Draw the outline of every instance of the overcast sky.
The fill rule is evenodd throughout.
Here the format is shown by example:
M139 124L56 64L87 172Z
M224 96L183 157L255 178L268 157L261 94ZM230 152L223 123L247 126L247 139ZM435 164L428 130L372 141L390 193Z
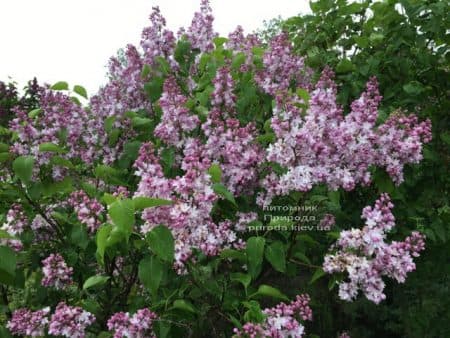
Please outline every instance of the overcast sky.
M118 49L129 43L138 44L142 28L148 24L148 17L153 6L159 5L169 27L176 31L181 26L188 26L193 15L199 6L200 0L26 0L0 0L0 80L8 80L8 75L22 86L29 79L36 76L40 82L52 83L62 80L68 81L71 85L78 84L85 86L90 94L94 93L105 80L106 66L109 57L115 54ZM251 32L262 26L262 22L280 15L285 18L308 11L308 0L211 0L214 13L216 31L225 36L239 24L243 26L246 32Z

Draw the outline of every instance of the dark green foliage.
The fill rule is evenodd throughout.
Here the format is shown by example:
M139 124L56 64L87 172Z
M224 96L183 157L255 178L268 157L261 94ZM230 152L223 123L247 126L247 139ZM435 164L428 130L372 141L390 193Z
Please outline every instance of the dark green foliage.
M39 86L36 79L35 77L33 80L29 81L27 86L24 89L23 95L19 92L15 83L7 83L0 81L0 126L6 126L9 120L11 120L14 116L14 112L11 110L16 106L26 111L30 111L38 106L38 94Z
M420 166L409 167L405 174L405 182L398 188L393 186L383 173L375 173L375 189L364 189L351 193L346 193L339 209L355 211L338 216L338 225L359 224L359 210L368 199L373 199L377 191L387 191L394 197L395 209L399 233L405 233L416 226L427 234L427 251L417 264L417 270L404 285L388 285L388 300L377 307L364 300L345 305L336 298L330 299L326 284L322 283L323 291L312 291L312 297L316 302L314 328L321 337L332 337L336 331L349 329L352 337L450 337L450 324L444 318L450 318L449 262L450 242L449 172L450 152L450 110L449 37L450 19L448 2L436 0L372 1L350 2L343 0L321 0L311 3L312 14L293 17L281 23L272 23L262 36L266 38L281 30L288 31L297 53L308 56L307 62L312 68L329 66L336 71L336 79L341 88L339 99L346 109L363 89L369 76L378 77L383 98L379 120L384 120L400 107L423 118L431 119L433 126L433 140L424 150L424 160Z

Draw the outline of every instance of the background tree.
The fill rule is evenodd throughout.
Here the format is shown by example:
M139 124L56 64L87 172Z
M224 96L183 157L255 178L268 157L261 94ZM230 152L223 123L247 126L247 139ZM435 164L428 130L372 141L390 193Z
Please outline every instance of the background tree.
M396 205L396 218L403 224L417 224L427 235L427 252L418 265L418 272L404 286L390 285L391 300L374 311L373 306L364 301L343 306L323 297L322 333L325 337L331 334L328 328L346 323L357 337L395 336L402 337L442 337L450 335L450 329L446 320L450 315L449 308L450 291L448 287L450 272L449 256L450 246L449 168L450 124L449 37L450 19L448 1L423 1L403 0L371 1L321 0L310 3L312 14L296 16L282 22L273 21L262 37L271 36L281 30L288 32L296 51L302 55L308 55L307 62L310 66L322 69L328 65L335 69L340 90L340 101L346 108L364 87L367 77L375 75L379 81L383 98L380 109L382 116L380 121L397 112L399 107L432 120L433 130L433 141L425 147L424 160L421 165L410 168L405 175L407 183L395 189L379 171L375 182L378 189L393 194ZM346 193L349 202L344 207L350 209L356 195ZM362 194L365 199L370 192L359 190L357 194ZM334 316L337 307L341 308L342 316Z

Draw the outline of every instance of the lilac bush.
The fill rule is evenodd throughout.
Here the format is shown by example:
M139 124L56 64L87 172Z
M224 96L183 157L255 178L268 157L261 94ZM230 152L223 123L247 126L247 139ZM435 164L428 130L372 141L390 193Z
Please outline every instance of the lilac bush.
M423 145L431 140L430 121L421 121L405 112L395 112L385 121L377 112L382 97L375 78L369 78L366 89L347 111L337 103L338 90L332 69L315 70L305 66L305 57L295 54L286 34L277 35L266 47L253 35L245 36L240 26L226 39L215 34L210 4L204 0L190 27L175 34L169 30L158 8L150 15L151 25L143 30L140 48L128 44L124 60L110 59L109 82L83 106L76 95L87 96L81 86L70 88L63 82L40 89L40 109L29 112L17 109L17 117L10 122L10 136L1 165L1 187L5 200L2 205L5 215L0 234L1 251L0 280L4 299L10 301L5 325L12 334L29 336L98 337L206 337L222 335L240 337L304 337L313 318L314 300L306 293L310 286L298 284L296 291L285 286L279 279L311 278L311 282L333 273L341 300L353 301L360 291L375 304L385 299L383 275L402 283L415 267L414 259L424 247L424 236L416 231L398 241L387 238L394 225L393 204L387 194L381 194L374 207L367 206L362 211L365 227L339 231L333 228L347 225L335 217L337 198L343 192L369 188L375 171L385 170L395 184L402 184L404 167L422 160ZM306 235L297 229L311 220L318 229L331 229L337 241L334 245L318 233ZM306 257L305 239L323 249L317 257ZM21 299L20 288L25 288L27 296ZM272 304L262 310L259 304Z

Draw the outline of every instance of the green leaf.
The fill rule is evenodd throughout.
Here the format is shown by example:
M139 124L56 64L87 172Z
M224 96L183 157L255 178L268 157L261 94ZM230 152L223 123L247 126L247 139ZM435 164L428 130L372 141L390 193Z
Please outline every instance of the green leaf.
M35 109L32 110L28 113L28 117L32 118L32 119L39 115L42 111L42 109L40 108Z
M211 181L214 183L220 183L222 175L222 171L220 165L213 163L208 170L208 172L211 177Z
M139 197L134 197L133 200L135 210L141 210L152 207L162 206L167 205L171 205L172 201L159 198Z
M11 248L4 246L0 246L0 271L2 271L6 273L10 276L14 278L15 274L16 264L16 257L14 252Z
M84 283L83 286L83 290L85 290L95 286L101 286L105 284L110 278L111 277L107 276L95 275L97 276L92 276L87 279Z
M191 303L187 301L182 299L177 299L179 300L175 300L173 304L172 309L177 309L193 313L197 313L197 311Z
M146 127L150 126L153 122L154 121L148 118L147 118L139 117L139 116L137 117L132 118L132 124L133 128Z
M113 203L119 198L111 194L107 193L105 193L102 198L101 201L106 204L109 205Z
M150 231L147 236L147 240L153 252L159 257L163 260L168 262L172 262L174 258L174 239L171 232L167 227L163 225L159 225Z
M403 89L407 94L412 95L418 95L422 93L425 90L423 86L420 82L416 81L412 81L402 87L404 88Z
M128 199L124 199L122 200L118 200L111 204L108 208L108 212L112 220L117 227L121 230L126 233L131 234L135 220L134 213L134 204L132 200Z
M233 249L225 249L221 251L220 256L223 259L236 259L244 263L246 262L246 256L245 252L240 251Z
M138 276L143 285L153 294L151 295L156 295L159 286L162 279L164 266L160 260L154 256L150 256L141 260L139 264Z
M156 102L160 97L162 93L163 90L164 78L155 76L157 77L154 77L148 82L144 84L144 89L147 94L149 98L152 102Z
M117 185L126 185L120 178L120 172L116 169L112 167L105 165L99 165L94 169L94 173L95 177L100 179L108 183L114 184Z
M24 183L28 183L31 180L32 176L33 169L34 163L34 157L30 156L21 156L17 158L16 158L13 163L13 169L15 173Z
M254 280L260 274L262 266L263 260L265 241L264 237L250 237L247 242L246 248L247 260L247 265L248 271Z
M228 40L227 38L221 37L217 37L213 39L213 43L215 44L216 48L219 48L223 46Z
M214 192L218 195L223 197L237 207L237 205L233 195L223 184L219 183L215 183L212 187Z
M287 296L283 294L280 290L271 286L262 284L263 285L260 285L257 292L253 296L257 295L258 296L263 296L270 297L283 300L289 300Z
M336 68L336 72L339 73L347 73L353 70L353 66L352 62L348 59L343 59L337 64Z
M309 285L313 284L316 281L325 275L326 275L325 271L321 268L318 268L314 273L309 283Z
M98 229L96 239L97 250L96 253L99 261L103 264L105 251L108 245L108 238L112 230L112 225L108 224L105 224Z
M70 239L71 237L71 242L83 249L86 249L89 243L89 238L85 227L83 226L77 225L72 228Z
M0 229L0 239L15 239L17 238L13 236L8 233L7 231Z
M69 88L69 86L67 82L61 81L59 82L58 82L51 86L51 89L56 90L68 90Z
M64 153L68 152L56 144L49 142L45 143L43 143L39 145L39 151L44 152Z
M177 62L181 65L185 65L187 60L188 53L190 52L191 46L190 42L188 40L182 39L178 41L178 42L174 52L174 57Z
M282 242L280 241L276 241L266 247L265 254L266 259L270 262L274 269L280 272L285 272L286 270L286 259L285 255L286 255L284 246Z
M304 253L300 252L295 252L293 256L303 262L307 264L311 264L311 261L310 260Z
M384 37L384 35L380 33L371 33L369 37L370 42L375 46L379 44L383 41Z
M73 88L73 91L79 95L85 98L86 100L88 97L87 92L85 88L79 85L75 85Z
M164 174L169 177L174 162L175 160L175 150L171 147L167 147L169 148L164 148L161 152L161 160L163 167Z
M247 291L247 289L251 282L251 276L248 274L241 273L237 272L239 273L233 273L230 275L231 281L233 281L241 283L244 287Z

